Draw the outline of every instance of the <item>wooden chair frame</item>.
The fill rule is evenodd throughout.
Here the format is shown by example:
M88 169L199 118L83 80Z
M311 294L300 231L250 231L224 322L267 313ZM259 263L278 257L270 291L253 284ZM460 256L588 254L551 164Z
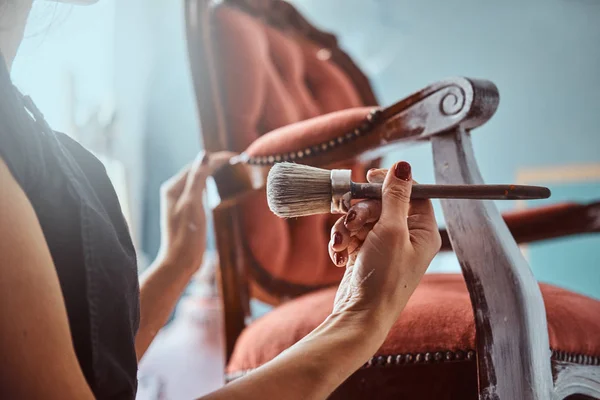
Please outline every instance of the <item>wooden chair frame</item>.
M539 287L513 236L493 203L486 201L442 200L450 242L459 260L469 292L475 317L479 390L479 399L560 399L573 395L600 399L600 358L550 352L544 304ZM325 153L313 153L301 161L317 167L367 154L374 158L384 154L387 144L405 141L429 140L433 148L436 182L442 184L484 184L472 150L470 132L490 119L498 107L499 97L496 86L487 81L456 78L434 84L379 112L377 120L364 134L330 149ZM225 309L226 351L229 357L249 315L249 281L254 280L278 294L287 293L294 296L316 288L297 287L263 275L245 247L236 204L242 198L238 194L262 187L270 164L267 159L250 158L215 177L223 202L213 212L220 263L221 290ZM216 62L212 54L211 14L214 8L221 6L210 0L185 0L188 45L205 149L209 151L228 150L230 143ZM231 0L223 2L228 6L238 7L267 23L303 35L331 53L331 58L353 80L366 106L378 104L367 79L345 53L339 49L335 37L314 28L289 4L280 0Z

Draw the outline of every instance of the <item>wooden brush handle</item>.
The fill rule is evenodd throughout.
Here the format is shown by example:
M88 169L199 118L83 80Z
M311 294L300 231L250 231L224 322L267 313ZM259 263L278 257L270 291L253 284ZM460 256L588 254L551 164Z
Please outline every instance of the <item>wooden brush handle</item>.
M414 184L412 188L411 199L440 199L444 198L461 199L502 200L533 199L544 199L550 197L551 192L547 187L516 185L442 185ZM382 184L374 183L355 183L353 182L351 186L352 199L381 199Z

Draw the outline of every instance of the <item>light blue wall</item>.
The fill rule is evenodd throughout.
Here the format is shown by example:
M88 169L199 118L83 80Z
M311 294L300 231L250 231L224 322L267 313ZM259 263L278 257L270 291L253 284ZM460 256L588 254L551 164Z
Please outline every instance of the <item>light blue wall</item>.
M141 216L141 246L149 262L155 257L160 245L159 211L160 207L159 192L161 184L194 159L200 149L200 130L187 55L183 8L183 1L159 0L128 0L117 5L117 37L121 38L118 44L117 84L122 109L136 134L132 141L141 153L139 172L143 171L143 178L139 179L141 198L138 204ZM209 235L209 248L213 247L212 235ZM125 142L123 149L129 148Z
M417 1L395 0L364 1L360 0L295 0L295 4L310 19L323 28L337 34L341 44L349 51L369 75L382 104L387 105L428 84L449 76L459 75L489 79L498 85L501 97L499 110L492 120L473 134L474 147L484 178L491 183L513 182L519 169L533 167L600 162L600 2L581 0L482 1L478 0L425 0ZM575 265L563 266L569 273L559 272L561 265L543 265L539 263L558 263L560 259L541 256L542 247L536 250L537 257L531 260L537 277L542 280L564 285L600 298L600 266L597 262L600 249L600 238L596 235L594 247L586 243L591 239L576 239L582 243L577 263L595 263L596 268L579 268ZM416 179L422 182L433 182L433 169L429 145L421 145L394 152L384 161L388 165L399 158L411 161ZM432 270L456 270L458 266L453 256L439 257L432 266ZM500 202L500 209L515 208L513 202ZM436 212L440 221L444 219L438 205ZM577 200L578 192L572 191L572 199Z
M145 120L145 170L147 174L145 191L144 220L144 248L152 257L158 249L160 242L159 213L159 190L161 184L193 159L199 151L199 127L197 119L193 89L187 57L187 50L184 32L182 1L175 2L159 0L154 0L148 22L152 28L150 35L153 51L152 67L149 78L149 84L146 89Z

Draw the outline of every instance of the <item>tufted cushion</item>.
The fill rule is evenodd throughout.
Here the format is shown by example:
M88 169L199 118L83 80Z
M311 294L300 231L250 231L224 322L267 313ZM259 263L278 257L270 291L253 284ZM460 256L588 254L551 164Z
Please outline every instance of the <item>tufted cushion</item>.
M476 399L476 368L474 359L475 337L474 320L470 300L463 277L458 274L428 274L424 278L372 362L372 366L360 370L338 390L340 398L371 398L377 392L377 398L388 398L378 391L385 389L390 396L411 395L415 398L471 398L464 393L470 393ZM238 340L228 367L229 376L234 376L262 365L299 340L320 324L331 313L336 287L312 293L284 304L247 327ZM600 362L600 301L596 300L549 285L540 284L546 307L551 348L556 351L598 357L594 359L587 357L588 362ZM431 387L433 379L438 383Z
M354 108L348 115L349 120L368 113L350 80L340 68L325 57L327 53L314 44L291 33L279 31L234 8L223 6L215 8L214 21L214 52L219 70L225 117L230 138L229 150L241 152L267 132L285 128L292 124L325 114ZM250 252L260 267L276 278L287 282L304 285L323 285L339 281L342 271L330 267L327 246L330 228L334 220L330 215L315 216L292 220L281 220L269 211L264 193L258 191L242 203L241 211L243 228ZM307 122L307 128L277 136L278 140L270 142L260 150L277 152L284 148L301 147L304 135L327 134L337 123L326 123L320 131L312 130L313 122ZM355 166L355 175L364 179L365 171Z

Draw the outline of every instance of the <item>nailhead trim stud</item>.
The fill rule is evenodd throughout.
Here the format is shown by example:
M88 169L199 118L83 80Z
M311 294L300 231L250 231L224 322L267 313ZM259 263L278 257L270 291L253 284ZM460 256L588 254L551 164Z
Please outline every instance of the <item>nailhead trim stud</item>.
M476 359L476 351L470 350L462 350L439 352L432 352L418 353L414 355L410 353L402 354L373 356L362 368L385 367L397 365L422 364L449 362L466 360L473 361ZM562 351L552 350L552 360L564 362L576 363L583 365L600 366L600 356L595 356L580 354L570 353ZM229 382L247 374L253 370L248 370L231 373L227 375L227 381Z

